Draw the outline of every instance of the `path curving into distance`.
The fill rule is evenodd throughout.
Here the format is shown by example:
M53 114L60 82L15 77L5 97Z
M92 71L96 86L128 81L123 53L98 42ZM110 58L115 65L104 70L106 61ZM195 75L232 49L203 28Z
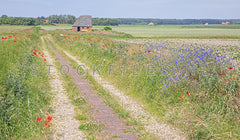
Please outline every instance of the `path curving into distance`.
M65 54L79 65L84 65L85 67L86 68L82 67L85 71L88 71L91 76L93 76L95 80L107 91L111 94L111 96L117 97L120 105L130 113L130 116L143 124L147 132L148 132L157 136L161 139L172 140L183 140L186 138L180 134L182 134L182 133L179 129L173 128L168 125L163 123L159 123L150 113L145 110L143 105L139 104L132 98L126 95L121 91L117 89L107 81L106 81L102 78L96 73L93 75L93 73L89 72L90 69L83 63L78 60L78 59L67 52L63 51Z
M105 127L103 128L102 132L101 132L104 137L104 139L118 139L129 140L133 140L140 139L132 133L127 131L131 130L133 128L130 126L128 126L124 124L123 123L117 116L117 114L111 107L107 106L94 90L93 91L92 85L89 84L87 80L83 79L77 72L77 71L70 66L68 64L67 60L50 46L52 45L50 44L47 39L48 46L52 49L50 50L55 54L57 59L60 61L61 65L68 65L69 69L69 75L73 78L75 83L79 90L83 95L83 96L87 103L91 106L91 110L90 111L94 120L99 121L100 124L104 124Z

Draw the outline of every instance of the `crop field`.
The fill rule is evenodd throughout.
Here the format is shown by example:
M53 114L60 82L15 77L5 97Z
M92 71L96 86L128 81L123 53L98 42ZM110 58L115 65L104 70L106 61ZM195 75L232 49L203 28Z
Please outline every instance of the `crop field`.
M46 31L53 30L71 30L72 28L72 26L68 25L54 25L56 26L52 25L44 25L40 26L37 26L44 30L48 30Z
M60 85L66 89L68 100L75 105L77 111L68 114L75 114L74 118L80 122L76 129L82 132L87 139L100 139L106 135L105 131L109 131L108 125L114 120L118 123L125 120L121 126L131 126L131 129L124 131L124 135L132 134L140 139L162 139L166 138L199 139L240 139L240 56L240 39L191 39L191 37L216 36L233 36L240 37L240 26L214 26L210 27L200 26L117 26L107 34L101 30L102 26L94 27L99 31L86 33L70 31L71 26L56 26L37 26L40 28L32 28L30 32L21 27L14 30L0 27L0 67L0 92L0 103L0 136L6 139L34 139L51 138L61 123L67 124L69 120L51 117L57 111L53 101L57 97L51 96L56 89L50 80L63 81ZM47 63L61 70L60 64L70 65L76 71L82 73L75 79L58 72L61 78L49 77ZM93 114L101 112L107 116L109 112L100 111L90 112L96 108L95 104L96 99L102 100L99 106L107 106L116 112L108 123L97 123L101 119L101 114ZM137 115L145 111L157 123L147 122ZM109 84L99 84L92 73L96 73ZM115 38L115 34L122 32L134 36L130 38L122 37ZM121 92L116 92L111 88L112 94L105 87L114 87ZM96 95L88 89L88 84L96 91ZM80 91L81 88L74 87L82 84L84 90ZM150 37L166 37L163 39L154 39ZM60 138L65 132L55 134ZM167 131L166 135L162 133L161 128ZM85 81L77 82L81 76ZM144 111L140 111L139 106L143 106ZM57 61L51 64L50 58ZM110 138L121 137L116 134ZM132 99L135 103L131 109ZM39 71L38 75L30 75ZM43 51L49 52L47 56ZM63 105L62 110L67 110ZM16 30L21 32L12 33ZM159 126L154 124L165 124ZM170 37L180 37L179 39ZM38 69L36 72L36 64ZM168 134L173 137L166 136Z
M5 25L1 25L0 28L0 33L7 33L11 32L22 31L28 29L30 29L34 26L13 26Z
M220 25L220 26L209 25L207 29L205 26L192 26L168 25L164 25L162 26L119 26L113 27L113 29L114 31L123 32L130 34L136 37L183 37L202 37L211 36L209 37L218 36L240 36L240 30L239 26L234 27L234 25L227 28L226 26L225 28Z
M188 25L190 26L182 25L169 25L149 26L133 26L121 25L119 26L112 26L110 27L114 30L112 31L123 32L129 34L130 34L135 37L148 37L153 38L151 37L174 38L179 38L183 37L190 38L209 38L207 37L217 38L221 37L222 38L239 38L240 36L240 26L238 25L226 25L228 26L222 25L211 25L207 26L199 25L198 26L194 25ZM55 26L38 26L45 30L60 30L62 29L67 30L71 30L72 27L68 25L59 25ZM93 26L93 29L98 30L102 30L105 26Z

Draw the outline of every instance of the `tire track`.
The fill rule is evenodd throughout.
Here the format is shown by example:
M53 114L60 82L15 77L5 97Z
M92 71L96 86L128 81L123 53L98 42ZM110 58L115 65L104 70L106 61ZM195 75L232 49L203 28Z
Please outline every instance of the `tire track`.
M180 134L182 134L182 133L179 129L173 128L166 124L162 123L158 123L154 117L148 112L144 109L144 106L139 104L130 97L124 94L124 93L117 89L112 85L108 82L103 79L96 73L93 75L93 73L89 72L89 67L87 67L84 63L80 62L77 58L65 51L63 51L66 55L74 61L78 63L78 65L84 65L85 67L86 68L82 67L85 71L88 71L101 86L113 96L117 97L119 100L119 104L123 107L130 113L131 117L132 117L143 124L147 132L148 132L157 136L161 139L172 140L182 140L186 138Z
M91 85L86 80L79 76L79 75L76 70L69 66L66 59L53 49L47 39L48 46L52 49L51 50L56 56L62 65L68 65L69 68L69 73L74 80L76 85L81 93L83 93L84 97L87 102L91 107L90 113L91 112L92 113L92 117L97 121L105 126L102 132L104 139L116 139L133 140L138 139L136 136L129 132L130 133L125 133L124 130L128 130L127 131L132 129L132 127L126 125L122 123L122 122L117 116L117 114L111 107L107 106L93 89Z
M51 108L53 111L52 115L53 119L52 121L53 125L54 132L53 136L52 136L54 140L81 140L86 139L84 133L78 129L80 122L74 118L75 113L74 108L75 107L71 104L71 100L67 97L66 92L63 86L63 84L58 74L56 73L60 72L53 66L52 66L50 70L50 76L51 78L50 83L51 87L51 91L53 94L53 103L51 104ZM48 58L48 64L52 65L54 64L53 58L51 57L47 51L44 51L44 53ZM43 37L42 40L43 42Z

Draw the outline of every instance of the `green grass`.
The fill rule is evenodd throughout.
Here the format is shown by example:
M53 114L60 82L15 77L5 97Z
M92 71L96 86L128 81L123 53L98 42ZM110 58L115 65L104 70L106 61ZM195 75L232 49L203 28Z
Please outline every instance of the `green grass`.
M144 38L144 37L153 38L240 38L240 26L238 25L211 25L207 26L199 25L167 25L147 26L136 25L138 26L131 25L121 25L119 26L111 26L111 27L115 33L119 32L123 32L124 33L129 34L135 37L139 37ZM50 25L46 25L44 26L38 26L42 29L50 31L59 30L70 30L72 29L71 25L55 25L57 26ZM93 26L93 29L101 30L106 26Z
M72 28L72 26L70 25L40 25L36 27L40 27L41 29L49 31L54 30L71 30Z
M38 50L40 53L42 50L38 43L40 34L39 35L38 29L35 29L30 36L25 32L20 33L15 33L16 37L9 38L0 43L0 103L0 138L5 139L39 139L46 136L50 131L48 128L44 128L44 120L49 114L48 110L48 106L51 101L49 90L49 80L47 77L47 70L43 58L32 56L34 49ZM36 73L31 67L35 65L39 66L38 67L38 75L31 75ZM39 116L43 120L40 122L35 121ZM12 36L12 34L3 33L5 34L2 36ZM33 39L32 41L29 39ZM16 41L14 44L14 40Z
M39 27L43 30L51 31L56 30L71 30L72 29L72 25L40 25L36 27ZM100 30L104 28L104 26L93 26L93 29L97 29Z
M237 111L239 104L233 103L238 99L236 93L240 86L237 82L238 80L232 81L226 84L224 77L219 76L217 73L228 70L228 65L212 65L213 77L202 79L198 79L200 72L190 76L191 78L187 80L183 80L175 87L170 87L167 91L168 95L164 94L162 88L164 85L159 84L159 80L167 77L161 71L154 73L157 75L152 78L146 74L146 68L138 68L136 72L141 76L133 76L133 64L149 64L152 56L157 55L153 50L150 54L145 54L145 59L142 59L138 53L142 54L147 49L146 46L139 48L137 45L120 42L121 43L115 43L108 38L100 37L93 37L92 41L86 41L90 36L81 36L81 40L76 39L76 40L63 39L55 36L56 40L62 48L58 48L70 52L86 64L91 68L95 65L103 64L100 70L103 76L114 84L118 88L122 90L127 94L146 105L147 109L156 116L160 118L164 121L172 125L181 129L186 133L189 138L196 139L220 139L218 138L230 139L239 138L238 132L240 129L238 119L240 115ZM114 64L117 66L127 65L127 69L124 77L122 74L122 68L118 67L115 67L115 71L109 76L108 74L109 64ZM167 46L166 50L160 54L175 54L170 51L170 48L181 46L181 43L175 46L171 46L166 43L162 46ZM231 79L231 75L237 79L239 79L239 71L235 70L230 72L226 78ZM167 60L172 61L175 55L169 55ZM199 69L199 72L204 71L208 71L208 69ZM189 97L185 94L188 92L192 93ZM126 56L127 61L123 60ZM184 100L179 99L183 96ZM135 52L131 50L135 48ZM182 51L186 51L184 48Z
M104 90L102 86L96 82L94 78L88 73L91 71L85 71L85 73L83 76L83 78L87 80L92 86L93 84L93 88L106 104L107 105L114 109L118 115L119 118L122 118L126 121L122 122L125 123L127 125L131 125L133 128L132 132L137 134L141 139L148 139L150 140L155 139L155 136L146 132L143 125L136 120L132 118L131 117L127 111L122 107L115 97L112 97L108 92ZM93 120L86 119L86 114L79 114L75 117L78 118L80 119L78 120L83 120L84 123L82 127L86 127L84 126L89 123L94 123ZM89 111L83 111L86 109L81 109L84 108L81 104L81 103L85 103L85 100L79 96L77 96L79 97L74 99L76 100L73 100L74 103L78 102L79 103L75 105L79 107L80 107L81 110L84 110L81 112L87 112ZM65 55L65 57L68 61L69 65L70 65L75 69L79 68L78 67L78 64L74 61ZM86 132L89 138L93 137L93 136L97 134L91 129L90 129L87 131ZM54 43L53 44L54 40L51 40L51 42L55 49L60 53L61 53L61 48L57 45L59 44ZM65 86L70 89L75 89L75 85L74 88L71 84ZM81 67L79 70L79 73L84 73L84 71ZM70 81L70 79L68 79L69 83L75 84ZM69 91L68 91L68 92L72 93Z
M7 33L14 32L14 33L28 29L32 29L34 27L32 26L15 26L11 25L13 26L7 25L0 25L0 33Z
M82 93L81 92L80 93L78 88L73 81L73 79L68 75L64 76L61 76L62 82L63 80L63 85L66 90L67 95L72 101L72 103L75 107L74 111L75 110L76 112L75 119L79 120L81 125L80 124L79 129L84 131L84 134L87 139L95 140L96 139L99 137L102 137L100 133L103 127L104 126L100 124L98 125L96 121L92 119L92 118L89 111L91 107L88 105L83 97ZM53 64L60 68L61 65L59 61L57 61ZM49 47L48 48L49 53L50 51L51 56L54 56L55 58L55 54L51 51ZM52 43L54 42L49 41L49 42L55 49L56 44ZM84 70L80 69L79 68L79 72L81 72ZM72 66L75 67L75 65ZM45 42L46 44L46 39Z
M160 26L112 26L113 31L122 32L133 35L135 37L202 37L211 36L209 37L218 36L240 36L240 29L237 25L235 30L233 25L232 27L230 24L229 28L224 28L221 26L220 25L218 29L217 27L219 26L213 26L212 29L210 24L208 27L208 28L204 26L190 26L172 25L174 26L167 25L164 25Z

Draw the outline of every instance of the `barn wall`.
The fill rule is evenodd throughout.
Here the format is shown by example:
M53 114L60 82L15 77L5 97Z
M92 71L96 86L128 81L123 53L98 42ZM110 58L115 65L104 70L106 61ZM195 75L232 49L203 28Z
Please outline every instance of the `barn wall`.
M73 32L74 31L77 31L78 27L72 27Z
M84 30L91 31L92 31L92 27L86 28L88 27L80 27L80 31Z
M86 28L88 27L80 27L80 31L84 30L91 31L92 31L92 27ZM77 27L72 27L73 32L74 31L79 31L77 29L79 28Z

